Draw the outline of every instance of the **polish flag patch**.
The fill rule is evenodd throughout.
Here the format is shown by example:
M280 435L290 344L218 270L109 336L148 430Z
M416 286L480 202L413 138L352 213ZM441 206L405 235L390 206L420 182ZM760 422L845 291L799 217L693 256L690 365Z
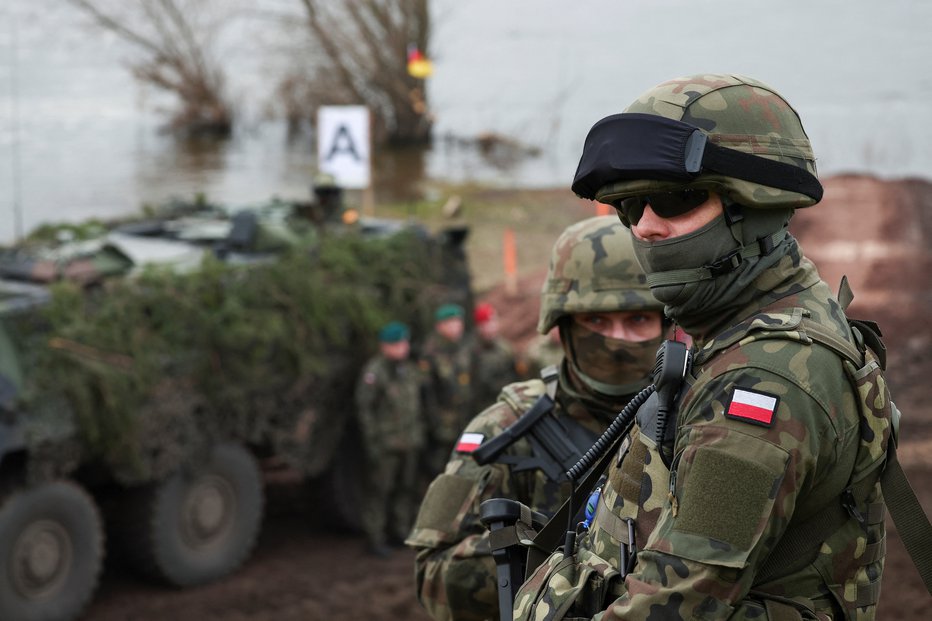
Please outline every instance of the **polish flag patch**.
M470 453L476 450L481 445L484 440L484 435L480 433L465 432L460 437L455 447L455 451L463 453Z
M775 413L779 403L779 397L767 393L740 388L735 388L725 409L725 417L767 427L772 426Z

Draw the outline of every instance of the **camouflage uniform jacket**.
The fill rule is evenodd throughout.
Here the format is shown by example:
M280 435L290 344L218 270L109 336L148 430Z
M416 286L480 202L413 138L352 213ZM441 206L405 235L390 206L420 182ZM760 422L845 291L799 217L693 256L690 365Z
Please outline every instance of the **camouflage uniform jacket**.
M484 408L494 403L500 392L501 388L518 380L515 355L508 343L499 337L489 341L476 337L473 342L473 402L477 408Z
M355 396L358 417L367 449L372 454L383 450L404 451L421 448L425 443L426 429L421 402L423 377L415 363L409 360L393 361L376 354L364 367L356 387Z
M497 462L480 467L468 452L455 451L442 474L432 482L423 502L413 530L406 543L417 548L416 575L418 599L436 621L498 619L497 591L495 571L488 540L488 532L478 519L479 505L489 498L503 497L515 499L548 516L554 514L568 495L568 485L551 482L539 470L514 472L506 465ZM466 428L466 433L482 434L484 441L495 437L526 413L546 389L541 379L512 384L503 389L498 401L475 417ZM610 421L609 415L598 419L579 401L569 396L558 387L554 413L561 422L571 419L590 432L593 438L603 431ZM509 455L528 456L533 453L529 440L521 438L505 450Z
M852 344L854 340L841 309L811 263L802 258L793 277L761 296L758 306L741 313L733 325L699 348L680 399L671 469L662 464L656 443L636 428L612 461L593 524L580 539L576 559L562 559L557 552L523 586L516 599L515 619L549 619L572 617L637 620L790 619L874 619L884 555L884 508L878 479L891 431L891 401L872 353L860 370L822 343L827 339ZM833 531L794 555L776 553L841 504L843 490L853 488L856 508L833 525ZM637 552L635 570L622 581L618 573L623 547L633 544ZM629 543L625 518L636 519L635 541ZM767 564L769 554L785 562Z
M425 342L419 364L426 377L428 402L426 406L430 424L429 432L432 441L443 446L451 446L473 413L472 390L472 352L467 338L455 343L451 342L436 334L432 334Z

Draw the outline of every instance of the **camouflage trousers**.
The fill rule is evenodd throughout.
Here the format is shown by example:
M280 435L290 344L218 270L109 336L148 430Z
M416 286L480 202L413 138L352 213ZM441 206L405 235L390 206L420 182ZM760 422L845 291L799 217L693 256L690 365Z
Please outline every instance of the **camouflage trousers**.
M369 465L366 498L362 519L363 529L370 544L379 545L404 541L413 523L414 512L419 499L417 480L418 450L412 449L405 451L396 451L386 452L380 455L377 462Z
M463 419L458 410L453 408L442 408L434 413L430 431L428 445L424 448L423 463L424 474L426 478L423 482L423 487L425 491L430 482L438 475L444 472L446 465L463 430L468 423L469 419Z

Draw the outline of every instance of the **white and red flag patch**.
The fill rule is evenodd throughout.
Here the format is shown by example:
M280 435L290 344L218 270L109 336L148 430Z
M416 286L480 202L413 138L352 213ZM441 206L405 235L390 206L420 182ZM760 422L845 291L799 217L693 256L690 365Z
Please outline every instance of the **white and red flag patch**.
M731 398L725 409L725 416L729 418L768 427L772 426L775 413L779 403L779 397L767 393L741 388L735 388L732 393Z
M459 439L455 447L456 452L470 453L476 450L481 445L484 440L484 435L480 433L464 432Z

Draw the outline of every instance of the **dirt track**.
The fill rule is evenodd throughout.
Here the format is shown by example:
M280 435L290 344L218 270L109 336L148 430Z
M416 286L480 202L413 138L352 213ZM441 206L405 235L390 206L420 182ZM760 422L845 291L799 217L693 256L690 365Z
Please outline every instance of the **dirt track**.
M85 619L96 621L291 621L357 620L368 618L430 621L415 601L412 586L413 552L400 549L388 560L375 560L365 554L363 541L355 536L330 534L313 519L315 509L302 502L299 486L271 488L270 513L254 557L239 571L220 583L185 591L177 591L154 586L123 572L120 567L110 563L101 590ZM878 619L925 620L931 603L895 532L888 533L888 559ZM926 511L932 510L932 467L910 468L909 475L919 488Z
M97 621L188 621L308 621L330 619L357 619L371 616L392 619L430 620L417 605L412 589L413 553L406 549L396 551L391 559L375 559L366 555L364 542L356 536L334 533L321 525L318 513L326 508L314 506L303 485L286 482L268 485L268 515L253 558L239 571L220 583L182 591L153 585L124 571L116 562L109 562L98 597L87 612L86 619Z
M185 591L165 590L127 574L114 562L109 563L100 591L84 617L95 621L148 620L302 621L376 618L428 620L414 600L412 583L413 553L400 549L389 560L375 560L365 555L363 542L356 537L328 532L317 518L327 507L313 504L298 485L276 484L269 486L268 518L254 556L241 570L220 583ZM927 324L932 312L932 252L928 249L932 238L932 185L911 181L886 184L857 176L828 179L825 203L796 217L793 230L833 288L844 271L849 275L856 295L851 315L875 317L884 329L890 354L889 379L903 414L901 458L927 513L932 514L932 408L925 401L932 369L932 332ZM918 620L931 618L928 608L932 603L892 527L878 619ZM485 295L503 309L506 334L520 345L533 335L541 270L528 270L520 282L521 297L509 297L498 287ZM567 196L567 206L579 210L576 200Z

